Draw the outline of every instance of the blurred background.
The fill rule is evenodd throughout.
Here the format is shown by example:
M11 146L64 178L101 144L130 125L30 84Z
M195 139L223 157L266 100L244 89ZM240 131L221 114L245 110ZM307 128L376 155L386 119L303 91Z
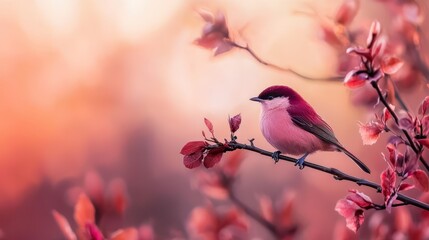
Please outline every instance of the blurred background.
M115 191L115 182L125 189L128 208L117 226L135 226L151 223L158 238L165 239L171 231L185 231L187 218L194 207L205 204L207 200L193 185L196 170L185 169L182 162L181 147L190 140L201 140L204 116L212 121L218 138L229 137L227 116L242 113L242 125L237 135L242 142L254 137L258 146L271 150L259 131L259 105L247 100L271 84L287 84L302 94L334 129L339 140L364 161L377 173L385 167L379 152L384 149L383 143L368 147L362 145L357 123L366 120L366 111L355 107L350 103L349 92L340 82L309 81L265 67L245 52L236 49L214 58L211 52L191 44L199 36L204 23L195 10L202 8L225 13L233 35L246 42L264 59L312 77L334 76L338 63L336 50L321 39L320 24L316 19L295 12L313 11L322 16L333 17L342 1L258 0L251 1L225 0L213 1L179 0L160 1L148 0L101 1L97 0L42 0L20 1L2 0L0 6L0 236L4 239L63 239L51 213L54 208L71 220L76 192L95 182L96 188ZM283 192L296 192L294 215L302 227L301 239L330 239L337 222L345 222L334 210L335 202L346 194L347 189L357 187L349 183L336 182L329 176L307 169L300 171L291 164L275 164L268 158L247 152L236 187L238 197L257 210L257 197L264 194L274 198L280 198ZM367 28L375 17L383 23L390 20L379 1L362 1L355 23ZM316 153L307 160L338 168L359 176L364 176L352 162L340 153ZM269 235L251 220L251 235L259 239L269 239ZM418 98L405 96L406 102L419 102ZM369 179L378 181L378 174L373 174Z

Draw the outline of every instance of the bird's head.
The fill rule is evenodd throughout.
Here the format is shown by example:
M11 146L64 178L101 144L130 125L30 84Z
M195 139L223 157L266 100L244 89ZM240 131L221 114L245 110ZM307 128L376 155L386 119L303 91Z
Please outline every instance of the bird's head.
M287 109L292 105L301 105L307 103L303 99L299 94L289 87L285 86L271 86L266 89L259 94L258 97L254 97L249 100L259 102L262 104L264 109L269 110L279 108L283 108Z

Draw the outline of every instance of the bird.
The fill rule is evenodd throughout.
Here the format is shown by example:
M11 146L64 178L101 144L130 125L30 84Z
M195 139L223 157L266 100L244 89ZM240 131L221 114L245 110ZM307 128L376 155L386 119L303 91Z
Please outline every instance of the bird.
M308 155L317 151L341 151L357 164L365 173L370 173L370 169L366 165L350 152L342 146L336 137L332 129L316 112L311 105L307 102L295 91L291 87L278 85L279 86L271 86L262 91L257 97L250 98L250 100L261 103L262 107L260 118L260 128L263 135L268 142L278 150L272 154L273 159L277 162L281 153L298 156L303 155L295 161L301 170L304 166L305 159Z

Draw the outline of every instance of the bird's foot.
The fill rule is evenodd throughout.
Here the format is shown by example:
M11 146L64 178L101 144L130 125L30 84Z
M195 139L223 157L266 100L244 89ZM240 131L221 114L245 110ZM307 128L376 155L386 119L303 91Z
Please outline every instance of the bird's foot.
M277 163L278 163L281 152L282 151L275 151L274 153L273 151L272 157L276 164Z
M298 158L296 162L295 161L295 166L298 166L301 171L304 167L305 158L308 156L308 153L307 153L302 156L303 157Z

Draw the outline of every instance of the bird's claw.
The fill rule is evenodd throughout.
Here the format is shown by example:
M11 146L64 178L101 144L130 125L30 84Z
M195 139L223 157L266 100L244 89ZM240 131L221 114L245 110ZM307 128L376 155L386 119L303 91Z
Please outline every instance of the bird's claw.
M275 151L274 153L273 151L272 157L276 164L277 163L278 163L280 157L281 151Z
M304 167L303 163L304 165L304 159L299 158L295 163L295 166L298 166L301 171Z
M298 166L301 171L304 167L305 158L308 156L308 153L307 153L302 156L303 157L298 158L296 162L295 161L295 166Z

